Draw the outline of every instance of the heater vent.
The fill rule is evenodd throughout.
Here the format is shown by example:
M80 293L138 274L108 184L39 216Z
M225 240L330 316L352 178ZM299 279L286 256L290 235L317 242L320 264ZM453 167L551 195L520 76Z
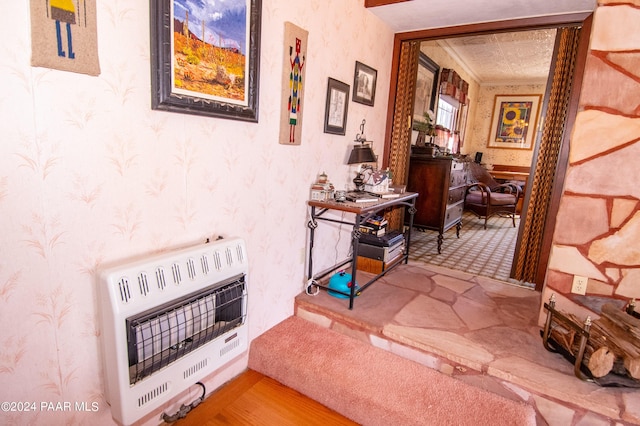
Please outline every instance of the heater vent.
M174 284L179 285L181 284L182 280L180 269L180 265L176 263L175 262L172 266L172 272L174 283Z
M138 282L140 293L141 295L146 296L149 292L149 287L147 278L147 274L145 272L141 272L138 276Z
M150 391L138 398L138 407L141 407L148 403L152 401L163 394L168 390L168 385L166 382L161 385Z
M210 270L209 269L209 263L208 259L206 255L203 255L201 258L201 262L202 270L204 275L208 275Z
M239 346L240 343L238 339L236 338L229 344L225 346L220 349L220 356L223 356L234 349Z
M215 269L219 271L220 270L222 269L222 263L220 253L219 251L215 251L213 254L214 261L214 265Z
M193 259L191 257L187 262L187 269L188 275L191 280L194 280L196 277L196 272L195 263Z
M156 270L156 278L158 289L163 290L165 289L167 285L165 277L164 268L159 266Z
M128 335L128 349L130 384L134 384L224 333L244 323L243 304L245 297L245 276L241 275L198 291L194 294L180 298L169 303L135 315L126 319Z
M130 425L160 409L190 387L248 350L247 306L248 302L248 263L243 240L236 238L218 240L167 252L157 253L126 263L105 268L100 271L99 291L101 316L101 336L104 367L105 396L117 424Z
M243 248L241 245L237 245L236 248L237 256L240 263L244 263L244 255Z
M128 279L123 277L118 282L120 298L122 302L127 303L131 298L131 293L130 291Z
M183 376L184 379L188 379L190 376L196 373L200 370L206 367L208 364L207 358L205 358L200 361L186 370L184 371Z

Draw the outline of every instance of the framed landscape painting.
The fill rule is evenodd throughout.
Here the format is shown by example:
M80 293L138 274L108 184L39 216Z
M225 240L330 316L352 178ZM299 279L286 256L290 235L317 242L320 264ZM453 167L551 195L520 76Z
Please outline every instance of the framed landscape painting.
M196 2L185 0L152 0L150 4L151 10L151 36L152 104L153 109L256 122L258 121L258 93L261 15L261 0L203 0Z
M541 95L495 95L494 107L492 115L490 132L487 146L491 148L524 149L532 149L535 142L536 129L540 105Z

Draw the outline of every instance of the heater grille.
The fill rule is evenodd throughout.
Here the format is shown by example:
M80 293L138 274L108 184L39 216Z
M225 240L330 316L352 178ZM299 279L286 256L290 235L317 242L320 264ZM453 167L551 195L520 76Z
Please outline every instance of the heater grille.
M245 288L244 276L234 277L229 283L219 283L199 291L195 294L143 313L127 318L129 366L130 384L134 384L231 329L244 322L242 305Z
M131 424L149 414L248 349L247 312L248 278L248 265L244 240L234 238L221 240L144 258L140 260L103 269L100 274L99 291L101 300L103 358L105 366L105 394L115 420L122 424Z

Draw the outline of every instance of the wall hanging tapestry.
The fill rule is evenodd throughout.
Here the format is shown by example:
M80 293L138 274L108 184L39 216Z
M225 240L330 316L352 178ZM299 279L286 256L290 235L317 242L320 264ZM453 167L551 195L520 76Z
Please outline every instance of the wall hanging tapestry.
M97 43L96 0L31 0L30 4L31 22L32 50L31 65L97 76L100 72Z
M303 88L305 81L304 77L306 68L307 46L308 31L296 26L289 22L285 22L284 45L284 55L282 79L282 89L281 120L279 143L289 145L301 145L303 107L304 93Z

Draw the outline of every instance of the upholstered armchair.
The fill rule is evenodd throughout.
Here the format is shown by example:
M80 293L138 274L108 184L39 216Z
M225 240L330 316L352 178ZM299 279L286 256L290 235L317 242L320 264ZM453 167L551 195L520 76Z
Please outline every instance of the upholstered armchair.
M512 183L498 184L485 168L476 163L469 163L469 184L467 188L464 205L466 210L473 212L475 215L484 220L484 230L487 226L487 220L492 216L498 214L505 215L511 217L514 228L515 224L516 207L521 190L519 186Z

